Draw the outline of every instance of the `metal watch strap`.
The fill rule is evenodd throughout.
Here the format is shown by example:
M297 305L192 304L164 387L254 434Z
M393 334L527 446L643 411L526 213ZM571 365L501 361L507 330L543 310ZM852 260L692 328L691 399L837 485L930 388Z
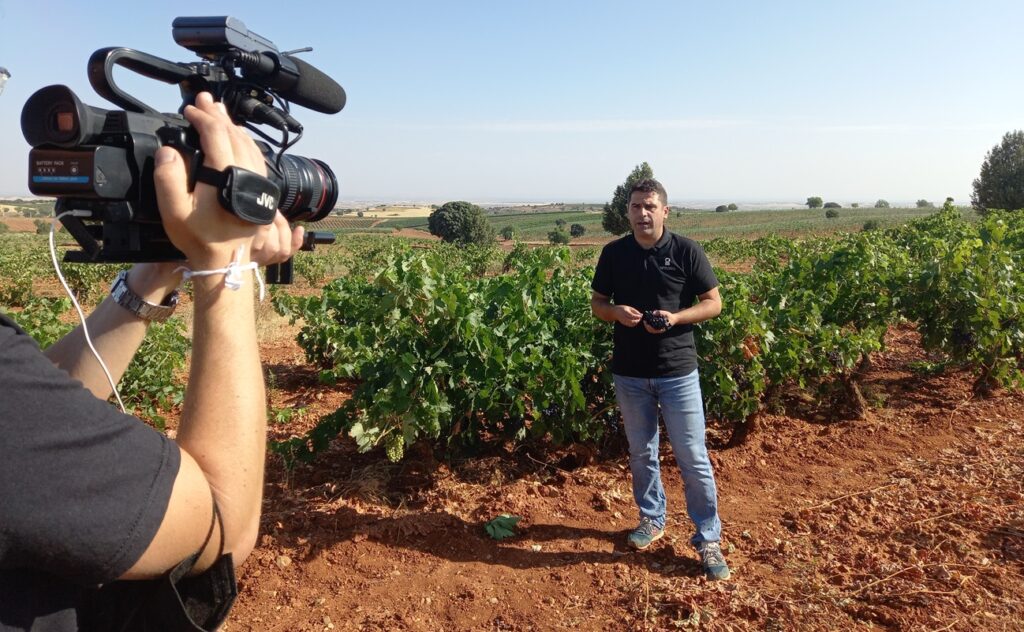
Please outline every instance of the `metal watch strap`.
M166 297L162 304L158 305L147 302L129 288L127 282L128 271L122 270L115 279L110 292L116 303L143 320L158 322L166 321L174 312L179 300L179 294L176 290Z

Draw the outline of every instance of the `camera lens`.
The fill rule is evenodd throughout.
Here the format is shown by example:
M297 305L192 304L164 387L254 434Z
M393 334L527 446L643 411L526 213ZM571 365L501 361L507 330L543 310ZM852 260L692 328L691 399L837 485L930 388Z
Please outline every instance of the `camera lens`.
M283 215L290 221L317 221L327 216L334 207L338 196L338 182L334 173L323 161L287 154L282 157L282 170L283 182L279 183L282 190L280 209Z

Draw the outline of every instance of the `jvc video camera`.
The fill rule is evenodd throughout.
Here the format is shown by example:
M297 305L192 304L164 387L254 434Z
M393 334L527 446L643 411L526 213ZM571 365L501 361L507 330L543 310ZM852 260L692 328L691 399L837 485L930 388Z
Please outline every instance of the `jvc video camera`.
M224 103L232 119L260 136L271 189L280 190L276 198L264 191L248 191L246 179L225 183L238 201L267 205L276 200L280 211L290 221L316 222L330 213L338 198L338 180L323 161L284 153L301 138L303 126L289 113L289 102L330 115L343 109L346 97L340 84L293 54L310 49L282 53L269 41L247 30L241 20L223 17L179 17L172 22L172 35L177 43L195 52L202 61L180 64L127 48L103 48L89 58L88 77L97 94L124 110L107 110L83 104L67 86L53 84L34 93L23 107L21 122L24 137L32 147L29 159L29 190L36 195L57 197L56 212L82 250L66 253L65 260L80 262L134 262L179 260L185 258L169 241L160 221L153 181L154 153L163 145L177 147L186 157L191 178L202 172L202 155L197 133L180 113L202 90ZM111 76L116 66L180 87L182 103L178 113L161 113L121 90ZM290 262L267 272L270 282L290 282ZM333 241L333 233L308 233L304 249ZM256 128L259 124L279 131L279 140ZM268 211L255 206L255 222Z

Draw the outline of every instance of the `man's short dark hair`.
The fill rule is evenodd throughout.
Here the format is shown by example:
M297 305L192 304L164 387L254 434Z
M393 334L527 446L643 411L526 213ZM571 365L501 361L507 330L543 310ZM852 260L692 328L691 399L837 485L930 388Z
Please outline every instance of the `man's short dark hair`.
M631 198L633 193L637 192L650 193L657 193L660 197L663 205L667 205L667 192L661 183L653 178L636 181L629 190L629 197Z

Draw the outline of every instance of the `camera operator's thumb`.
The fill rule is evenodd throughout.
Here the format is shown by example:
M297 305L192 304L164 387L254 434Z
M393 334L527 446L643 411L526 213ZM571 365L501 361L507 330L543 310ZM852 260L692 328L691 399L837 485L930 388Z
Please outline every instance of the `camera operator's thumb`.
M184 162L178 152L170 147L162 147L157 150L154 160L154 182L160 214L165 222L183 221L192 207L192 197L187 189L187 175Z

